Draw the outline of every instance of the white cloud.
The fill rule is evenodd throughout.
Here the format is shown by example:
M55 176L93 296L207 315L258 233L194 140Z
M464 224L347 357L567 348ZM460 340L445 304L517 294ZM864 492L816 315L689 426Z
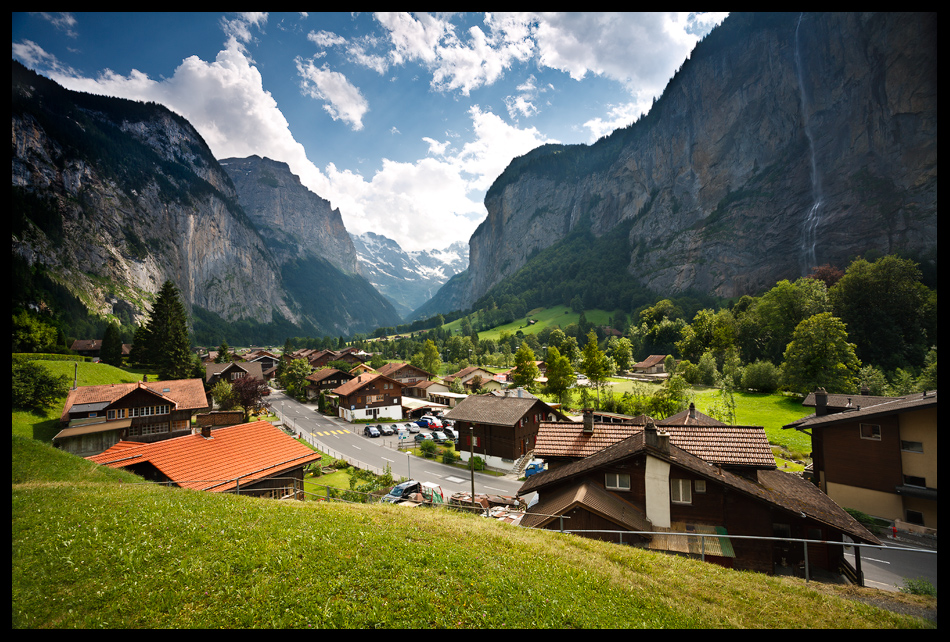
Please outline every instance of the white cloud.
M301 88L304 94L325 102L324 108L334 120L342 120L348 123L355 132L363 128L362 118L369 109L368 103L358 88L351 84L343 74L330 70L326 64L318 68L310 61L305 61L298 57L295 61L301 80Z

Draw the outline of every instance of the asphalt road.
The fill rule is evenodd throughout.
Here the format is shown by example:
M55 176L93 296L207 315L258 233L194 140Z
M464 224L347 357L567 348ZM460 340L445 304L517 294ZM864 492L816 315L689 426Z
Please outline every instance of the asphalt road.
M382 472L389 465L394 478L404 477L439 484L447 494L462 491L472 491L471 471L446 465L433 460L420 459L397 449L398 439L394 436L371 438L362 436L363 424L351 424L339 418L328 417L316 411L313 405L302 404L279 391L273 391L268 399L271 407L282 420L286 427L305 436L315 446L336 457L344 457L353 462L359 462L361 468ZM476 493L514 496L522 484L516 480L476 472L474 483Z
M904 584L904 580L923 578L929 580L933 586L937 588L937 551L923 552L900 550L893 548L874 548L862 547L861 561L866 587L896 591ZM918 548L911 544L888 541L887 545L898 548ZM846 552L845 555L853 567L855 561L853 552Z

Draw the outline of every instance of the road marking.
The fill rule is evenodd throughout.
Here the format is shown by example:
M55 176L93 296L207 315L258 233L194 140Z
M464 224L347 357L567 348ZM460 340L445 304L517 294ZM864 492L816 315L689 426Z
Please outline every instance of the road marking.
M394 463L394 460L383 457L380 458L382 459L389 462Z
M505 490L492 487L488 486L484 486L484 488L498 491L503 493L506 492Z

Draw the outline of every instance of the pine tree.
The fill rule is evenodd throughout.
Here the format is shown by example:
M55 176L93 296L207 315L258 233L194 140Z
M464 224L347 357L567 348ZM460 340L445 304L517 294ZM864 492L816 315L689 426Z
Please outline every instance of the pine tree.
M100 349L100 360L104 363L117 367L122 367L122 340L118 329L115 323L110 322L107 327Z
M192 370L192 363L185 311L176 286L170 281L166 281L160 291L146 323L147 337L145 359L147 363L157 368L160 379L164 380L188 378Z

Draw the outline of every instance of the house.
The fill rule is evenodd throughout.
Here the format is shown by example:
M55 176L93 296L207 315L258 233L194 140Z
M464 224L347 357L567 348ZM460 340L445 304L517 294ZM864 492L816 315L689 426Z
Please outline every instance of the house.
M84 356L97 358L100 356L102 341L101 339L87 340L76 339L70 347L70 350Z
M664 361L667 355L650 355L649 357L631 366L631 370L636 373L645 374L660 374L665 373Z
M484 458L491 457L499 460L496 466L501 466L501 460L515 460L534 450L540 423L568 419L562 413L537 398L526 396L497 397L492 395L468 396L444 415L445 419L452 420L461 436L459 442L460 450L467 452L471 451Z
M351 422L361 419L387 418L396 420L403 418L401 401L403 384L377 372L360 374L332 391L334 396L339 416Z
M363 363L363 361L356 353L355 349L348 349L341 351L326 350L316 351L301 351L301 357L306 358L310 364L315 369L320 369L327 366L327 364L333 361L342 361L353 366Z
M815 404L815 413L785 426L811 435L814 480L820 489L839 504L894 522L901 529L922 532L937 528L937 392L933 391L897 397L873 397L869 395L833 395L820 389L805 399L805 405Z
M672 444L671 434L649 422L642 430L583 459L530 476L518 492L519 496L537 493L537 502L530 506L521 526L576 531L580 535L662 551L697 556L730 568L780 574L804 565L805 553L802 543L732 538L728 536L776 537L823 540L806 546L809 565L835 572L846 563L843 546L823 543L853 541L879 545L879 540L823 493L802 478L774 469L757 469L753 478L730 472ZM691 537L666 533L690 533L716 535L721 537ZM620 537L615 531L641 531ZM580 531L614 531L608 534Z
M378 369L379 373L384 375L401 383L405 386L409 386L422 381L426 381L431 379L433 375L422 369L407 363L391 362L385 364Z
M122 440L134 437L141 441L155 441L191 432L192 415L209 407L201 379L156 381L76 387L68 393L60 420L62 427L53 439L53 445L63 450L83 457L100 453Z
M266 381L273 378L276 372L276 369L280 361L280 357L274 353L264 350L256 350L243 355L243 360L247 362L255 362L260 364L262 371L264 380Z
M457 379L463 386L468 382L474 379L476 376L480 378L483 385L493 380L494 374L477 366L470 366L450 375L446 375L443 380L446 385L451 386Z
M206 385L210 388L214 386L217 382L223 380L230 383L238 379L246 377L255 377L263 381L265 380L263 375L261 362L253 361L251 362L242 362L208 363L204 364L206 373L205 380Z
M692 404L689 410L656 423L656 427L668 433L671 444L733 473L754 479L758 470L769 470L777 468L764 428L757 426L737 426L725 424L698 412ZM596 423L593 412L585 412L583 422L545 423L540 424L534 457L543 459L551 470L587 457L634 435L642 433L646 426L653 424L652 418L645 416L637 417L638 423Z
M304 466L320 460L322 456L266 421L259 421L214 429L207 425L201 432L150 444L123 440L101 454L86 458L101 465L128 470L148 480L196 490L245 494L262 497L282 498L302 487Z
M324 368L308 375L304 378L307 382L306 393L307 399L311 399L318 398L321 392L330 392L347 382L353 379L355 375L332 368Z

